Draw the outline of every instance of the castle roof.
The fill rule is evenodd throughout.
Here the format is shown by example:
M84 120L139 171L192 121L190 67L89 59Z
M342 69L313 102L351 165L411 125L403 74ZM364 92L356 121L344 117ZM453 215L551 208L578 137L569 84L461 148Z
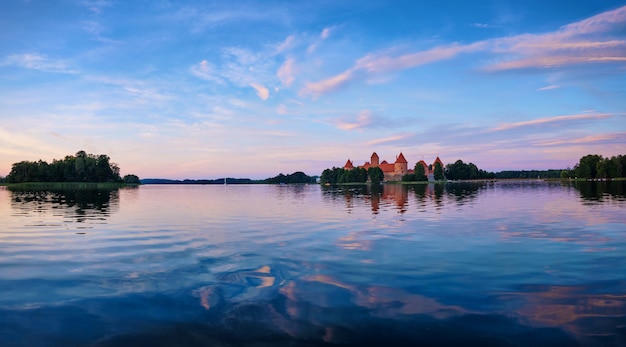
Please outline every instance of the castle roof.
M387 172L394 172L395 170L395 166L394 164L390 164L386 162L384 162L379 165L379 166L384 173Z
M371 155L371 158L379 158L376 152L372 152L374 153Z
M344 169L350 169L354 168L352 161L349 158L344 166Z
M402 151L397 158L395 162L396 163L408 163L404 156L403 157Z

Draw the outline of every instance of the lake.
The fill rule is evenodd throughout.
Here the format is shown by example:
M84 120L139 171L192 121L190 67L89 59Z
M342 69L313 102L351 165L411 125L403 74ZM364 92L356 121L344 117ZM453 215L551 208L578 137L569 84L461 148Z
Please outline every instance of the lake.
M418 185L350 186L334 188L307 185L147 185L134 188L95 190L24 191L0 187L0 346L364 346L450 346L626 346L626 182L562 182L517 181Z

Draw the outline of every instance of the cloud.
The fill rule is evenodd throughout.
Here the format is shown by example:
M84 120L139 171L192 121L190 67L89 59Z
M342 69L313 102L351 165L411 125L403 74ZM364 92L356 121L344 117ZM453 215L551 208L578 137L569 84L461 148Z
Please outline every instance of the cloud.
M40 55L36 53L27 53L25 54L10 55L0 62L0 66L14 66L47 72L74 74L78 72L68 67L66 63L60 60L53 60L48 58L44 55Z
M550 85L536 89L539 91L542 91L556 89L560 88L560 86L556 85Z
M320 38L324 40L326 40L330 35L333 28L327 27L328 28L324 28L320 35Z
M543 118L527 121L511 123L505 123L489 130L491 131L501 131L524 127L543 125L552 124L564 123L573 121L588 120L592 120L603 119L608 118L612 116L611 114L599 113L591 113L587 114L568 115Z
M318 45L330 37L331 33L334 31L335 27L325 27L319 35L317 40L308 46L307 50L307 54L311 54L317 49Z
M286 86L290 86L294 82L295 78L295 71L294 66L295 60L292 58L287 58L281 67L278 69L277 76L280 80L282 84Z
M304 96L309 95L315 97L317 97L321 95L340 88L341 87L352 80L354 75L354 70L350 69L345 71L340 74L327 79L316 82L307 82L304 87L300 91L300 95Z
M283 104L279 104L276 110L277 114L281 115L285 115L289 114L287 107Z
M394 48L368 54L355 61L354 65L336 75L319 81L306 83L300 94L316 97L338 89L355 79L404 70L435 62L451 59L461 54L483 52L494 56L493 62L483 67L483 71L494 72L509 70L534 68L541 69L552 69L570 65L626 62L626 40L621 38L626 21L626 6L614 10L605 12L581 21L566 25L553 32L541 34L525 34L479 41L467 44L455 43L437 46L430 49L400 54Z
M110 6L111 6L111 2L106 0L83 0L85 1L80 1L79 4L87 8L92 12L97 15L101 13L103 8Z
M415 134L411 133L403 133L405 134L401 134L393 135L388 137L371 140L367 142L367 145L369 146L382 145L380 144L391 143L401 141L411 138L415 136Z
M281 43L280 43L276 49L276 54L281 53L288 49L292 47L295 41L295 35L290 35Z
M344 130L353 130L362 128L370 126L374 122L372 112L368 110L361 111L354 119L348 120L344 118L336 121L336 125L339 129Z
M499 28L501 27L497 25L482 23L478 23L478 22L476 23L471 23L470 26L477 28L489 29L494 28Z
M202 60L200 63L193 65L190 69L191 74L197 77L202 79L219 83L223 83L223 80L219 77L218 77L212 64L206 60Z
M269 90L265 87L261 85L254 83L250 83L249 85L256 90L258 96L263 100L267 100L269 97Z
M579 138L569 139L563 140L545 141L536 143L537 146L562 146L579 145L583 144L588 145L611 144L626 144L626 133L609 133L607 134L592 135Z

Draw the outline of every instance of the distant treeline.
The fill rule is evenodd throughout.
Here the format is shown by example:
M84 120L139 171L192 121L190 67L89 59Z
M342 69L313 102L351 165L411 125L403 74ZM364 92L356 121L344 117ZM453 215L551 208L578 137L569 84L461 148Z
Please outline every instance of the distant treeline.
M206 185L213 184L291 184L312 183L316 183L317 176L309 176L299 171L286 175L281 173L274 177L261 180L254 180L247 178L229 178L207 179L186 179L182 180L162 179L145 179L141 180L141 184L202 184Z
M535 179L539 178L543 179L560 178L563 170L559 169L551 169L547 170L512 170L502 171L495 173L495 178L500 179Z
M478 168L475 164L471 163L465 163L459 159L455 163L451 164L447 164L444 173L446 179L451 180L465 180L488 179L492 179L496 178L496 174L492 172L488 172L484 170Z
M141 182L143 184L206 184L204 185L213 184L247 184L256 183L258 182L247 178L221 178L217 179L201 179L197 180L187 179L183 180L161 179L142 179Z
M302 172L298 171L291 174L285 175L281 173L274 177L263 180L262 183L271 184L297 184L312 183L316 183L317 177L313 176L309 176Z
M139 178L135 175L127 175L122 178L120 176L120 169L115 163L111 163L109 157L103 154L99 155L89 154L83 151L79 151L73 156L69 155L60 160L55 160L51 163L41 160L35 162L27 161L23 161L13 164L11 172L5 179L6 183L49 182L93 182L130 183L139 184Z

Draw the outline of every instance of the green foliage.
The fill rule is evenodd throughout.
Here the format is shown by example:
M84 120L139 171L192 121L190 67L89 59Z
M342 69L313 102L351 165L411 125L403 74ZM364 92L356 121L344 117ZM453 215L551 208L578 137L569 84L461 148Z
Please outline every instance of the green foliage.
M417 180L415 174L406 174L402 176L401 181L404 182L413 182Z
M369 176L371 182L377 184L382 180L384 176L382 170L379 168L371 168L367 170L361 167L354 168L350 170L346 170L342 168L333 167L332 169L325 169L320 176L320 183L324 185L327 184L334 185L340 183L363 183L367 182Z
M24 161L13 164L11 172L6 178L7 183L44 182L122 182L119 172L119 167L115 164L110 162L110 158L105 155L96 155L88 154L83 151L78 151L75 156L67 156L62 160L55 160L50 164L41 160L34 162Z
M574 169L576 176L580 178L590 179L603 178L603 179L612 178L626 177L626 155L620 155L609 158L604 158L600 155L594 154L595 155L590 154L580 158L579 162Z
M570 177L570 173L569 170L562 170L560 174L560 178L563 179L568 179Z
M141 183L139 177L133 174L128 174L123 177L123 180L125 184L139 184Z
M428 179L425 173L425 169L423 165L418 162L415 166L414 169L414 181L427 181Z
M445 173L445 177L451 180L461 180L484 179L492 179L496 177L494 173L479 169L475 164L471 163L465 164L462 160L458 159L454 164L450 164L446 165Z
M495 174L495 178L502 179L535 179L539 178L544 179L555 179L560 178L563 170L559 169L551 169L549 170L508 170L499 172Z
M263 180L263 183L272 184L295 184L312 183L316 183L316 177L309 176L302 172L299 171L292 174L285 175L281 173L274 177Z
M589 154L590 155L583 156L575 167L576 176L581 178L592 179L597 178L597 171L598 165L603 159L601 155L593 154L595 155Z
M440 163L437 161L434 166L434 179L437 180L443 180L444 178L443 169Z
M381 168L379 167L370 167L367 171L367 173L372 184L378 184L384 180L384 174Z

